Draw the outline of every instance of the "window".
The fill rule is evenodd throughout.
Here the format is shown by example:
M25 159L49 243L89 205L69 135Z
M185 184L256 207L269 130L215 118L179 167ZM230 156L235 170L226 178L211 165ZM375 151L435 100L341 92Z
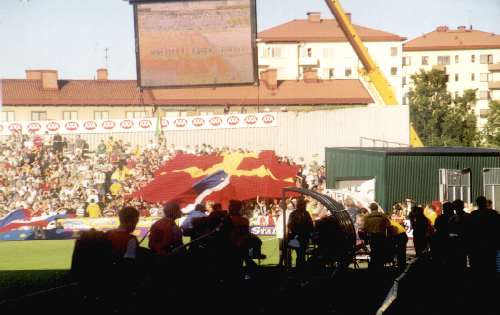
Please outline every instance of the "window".
M402 79L402 84L404 87L407 83L406 76L403 76Z
M127 111L126 114L126 118L130 119L139 118L145 118L147 117L147 113L143 111Z
M403 57L403 66L410 66L411 64L411 57L409 56L405 57Z
M267 47L263 49L263 52L262 57L282 58L286 57L286 49L282 47Z
M63 115L62 119L65 120L78 120L78 112L74 111L63 111Z
M165 117L185 117L187 116L187 112L186 111L182 112L181 110L181 112L177 111L166 111L165 113Z
M471 81L475 81L475 73L472 73L471 76Z
M397 47L391 47L391 56L396 56L398 55L398 51Z
M409 103L409 98L408 93L405 93L403 97L402 104L403 105L408 105Z
M427 56L422 56L422 62L421 60L422 65L428 65L429 63L429 57Z
M489 91L485 90L487 91L479 91L479 99L482 100L488 100L490 95L489 96Z
M458 98L459 97L459 93L460 92L456 91L454 93L455 98Z
M479 117L483 119L487 119L490 111L490 109L480 109Z
M213 115L213 112L200 112L200 116L206 116ZM242 107L242 111L243 109L245 107Z
M455 55L455 63L458 64L459 62L459 55Z
M396 76L398 72L398 68L396 67L391 67L391 74L392 76Z
M352 72L351 68L346 68L345 71L345 75L346 77L350 77L352 73Z
M312 57L312 48L307 48L307 57Z
M438 56L438 65L449 65L450 63L450 56Z
M475 55L471 55L471 63L475 63L476 56Z
M15 121L15 115L14 111L1 111L0 121L5 122L11 122Z
M489 82L491 79L491 75L488 73L481 73L480 76L480 82Z
M493 62L493 55L480 55L480 63L483 64L492 64Z
M31 114L31 120L35 121L46 120L47 120L47 112L45 111L32 111Z
M332 48L324 48L323 51L323 57L326 58L333 58L334 53L334 49Z
M459 74L455 74L455 82L459 81Z
M107 111L94 111L94 119L97 120L102 120L109 119L109 112Z
M334 78L334 68L326 68L323 70L324 76L324 78L330 79Z

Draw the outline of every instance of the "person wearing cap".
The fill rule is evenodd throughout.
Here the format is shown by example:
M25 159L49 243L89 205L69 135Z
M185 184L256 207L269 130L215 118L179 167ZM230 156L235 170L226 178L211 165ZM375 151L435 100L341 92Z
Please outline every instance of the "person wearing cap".
M181 246L183 245L182 236L182 231L175 221L183 215L178 204L173 202L169 202L163 207L164 217L156 222L150 227L149 248L158 255L165 256L171 253L174 248Z

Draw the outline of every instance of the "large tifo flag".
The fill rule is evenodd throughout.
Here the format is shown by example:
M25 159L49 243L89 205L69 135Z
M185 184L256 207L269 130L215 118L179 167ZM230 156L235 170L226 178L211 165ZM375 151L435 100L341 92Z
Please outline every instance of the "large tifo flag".
M136 199L141 199L148 202L159 202L176 201L183 207L185 212L189 211L198 203L208 200L212 200L226 205L231 200L249 200L257 197L266 198L280 198L284 187L294 186L294 180L299 170L299 166L279 162L274 151L263 151L259 153L225 153L221 155L214 155L199 156L188 154L178 154L172 160L168 161L156 171L154 179L144 187L131 196Z
M7 233L15 230L22 229L29 229L37 227L47 228L50 223L58 219L66 218L69 216L64 214L46 215L34 217L31 217L29 211L25 209L18 209L12 211L3 218L0 219L0 233Z

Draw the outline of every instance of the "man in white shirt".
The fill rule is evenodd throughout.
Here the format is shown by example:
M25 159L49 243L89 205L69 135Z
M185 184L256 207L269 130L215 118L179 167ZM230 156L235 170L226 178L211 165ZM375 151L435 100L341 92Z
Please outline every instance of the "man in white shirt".
M194 210L189 213L182 223L181 226L182 231L185 236L189 236L193 239L196 235L195 231L193 231L193 220L197 218L202 218L207 217L206 213L206 209L204 205L202 204L197 204Z

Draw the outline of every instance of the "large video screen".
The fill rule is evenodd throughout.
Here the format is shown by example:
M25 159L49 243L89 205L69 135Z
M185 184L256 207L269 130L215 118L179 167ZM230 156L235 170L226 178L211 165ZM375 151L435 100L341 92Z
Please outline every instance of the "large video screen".
M169 87L250 84L255 83L257 75L255 36L256 38L255 5L255 0L196 0L194 1L134 2L135 17L138 73L140 87Z

